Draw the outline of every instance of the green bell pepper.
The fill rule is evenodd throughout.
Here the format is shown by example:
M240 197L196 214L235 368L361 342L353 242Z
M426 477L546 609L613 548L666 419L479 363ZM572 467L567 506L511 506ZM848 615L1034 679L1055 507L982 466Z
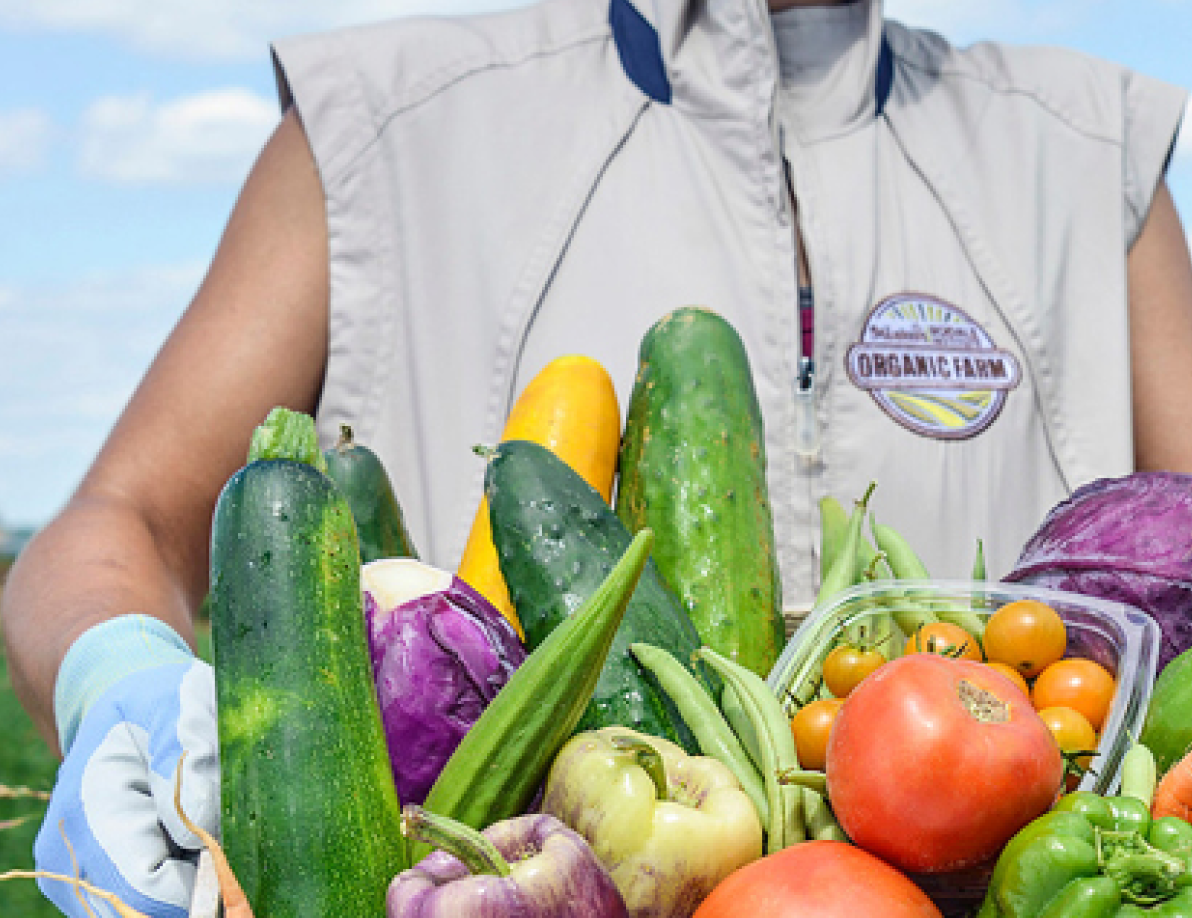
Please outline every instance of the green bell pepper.
M1192 825L1173 817L1152 818L1144 802L1129 796L1104 797L1090 792L1078 791L1062 796L1053 809L1026 826L1008 842L996 862L978 918L1125 918L1130 915L1151 918L1192 918Z

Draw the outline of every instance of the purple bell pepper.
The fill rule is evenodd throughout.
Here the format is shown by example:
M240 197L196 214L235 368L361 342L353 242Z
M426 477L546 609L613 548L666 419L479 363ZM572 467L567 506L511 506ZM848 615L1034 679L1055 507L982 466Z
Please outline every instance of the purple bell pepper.
M406 805L402 817L403 833L439 848L393 878L387 894L386 918L628 918L621 894L585 839L551 814L529 814L502 820L479 832L455 820L430 813L415 805Z

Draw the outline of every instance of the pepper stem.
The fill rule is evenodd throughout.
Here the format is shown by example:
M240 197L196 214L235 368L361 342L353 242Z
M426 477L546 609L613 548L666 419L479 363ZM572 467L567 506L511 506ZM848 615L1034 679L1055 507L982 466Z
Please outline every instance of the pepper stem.
M1188 869L1184 861L1150 844L1136 831L1119 832L1097 829L1096 836L1098 858L1103 873L1113 879L1122 891L1122 901L1141 905L1151 905L1169 898L1186 882Z
M472 874L485 874L506 877L511 873L510 866L493 843L479 831L455 819L430 812L415 804L407 804L401 809L401 833L410 839L427 844L451 854L463 863Z
M649 776L655 787L657 798L661 800L668 800L670 796L663 757L657 749L644 740L626 735L616 735L611 738L611 744L618 750L632 753L636 762Z

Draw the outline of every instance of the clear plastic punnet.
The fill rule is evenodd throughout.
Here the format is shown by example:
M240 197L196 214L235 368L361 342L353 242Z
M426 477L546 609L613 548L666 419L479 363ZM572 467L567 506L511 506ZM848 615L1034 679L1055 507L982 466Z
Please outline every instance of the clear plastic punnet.
M1134 737L1139 735L1156 675L1160 636L1158 624L1141 610L1119 603L1051 589L999 582L886 580L869 582L843 591L830 601L811 610L788 641L767 682L792 714L797 703L826 693L819 676L825 658L833 647L857 633L874 635L880 627L890 629L893 612L928 609L959 614L969 620L985 620L1004 604L1021 599L1037 599L1055 608L1067 624L1068 641L1065 656L1094 659L1115 675L1116 690L1100 735L1096 753L1078 787L1104 795L1117 792L1122 760ZM949 873L910 875L937 904L945 918L969 916L984 897L993 864L985 863ZM904 647L907 635L894 626L889 646Z

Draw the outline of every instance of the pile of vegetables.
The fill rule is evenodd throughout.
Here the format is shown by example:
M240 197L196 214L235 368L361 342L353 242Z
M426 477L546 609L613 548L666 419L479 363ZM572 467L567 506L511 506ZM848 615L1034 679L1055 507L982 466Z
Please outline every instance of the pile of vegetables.
M832 635L798 632L807 652L796 671L775 667L784 637L761 423L748 364L737 333L712 310L683 307L664 318L645 335L624 428L608 374L592 359L570 354L546 365L513 406L501 443L484 448L484 495L459 568L446 572L419 561L384 468L348 428L333 449L320 453L311 418L277 409L255 434L246 464L223 489L213 522L211 599L222 763L222 840L227 902L249 916L665 916L671 918L938 916L953 902L938 890L980 881L962 907L983 916L1183 914L1192 849L1192 656L1177 654L1159 676L1146 723L1114 797L1073 789L1072 775L1094 750L1116 685L1112 668L1073 656L1056 611L1024 603L992 609L905 586L930 576L911 545L876 513L873 483L848 506L828 495L819 502L823 562L817 610L865 581L888 583L886 598ZM1107 523L1083 491L1053 513L1025 550L1014 578L1031 581L1092 570L1080 537L1058 550L1057 526L1103 540L1095 562L1138 587L1129 600L1155 614L1165 606L1173 652L1181 549L1173 547L1152 567L1122 560L1142 547L1183 512L1177 480L1135 479L1101 489L1144 498L1131 516L1116 502ZM1116 520L1135 540L1103 541ZM986 577L979 543L970 577Z

